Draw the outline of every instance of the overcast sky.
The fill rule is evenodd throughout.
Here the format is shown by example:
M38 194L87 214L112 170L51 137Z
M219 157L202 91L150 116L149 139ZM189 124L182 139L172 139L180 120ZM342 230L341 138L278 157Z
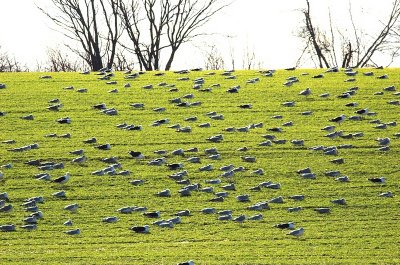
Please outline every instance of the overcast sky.
M255 53L257 64L264 68L282 68L292 66L296 63L302 48L301 42L295 37L295 33L301 20L299 9L305 6L305 0L233 0L232 4L212 20L205 30L215 34L205 38L197 39L195 43L181 50L172 68L178 69L192 67L200 67L204 65L203 53L206 45L215 45L224 57L227 69L231 67L230 61L232 53L236 63L236 68L242 68L242 60L247 50ZM46 61L46 52L48 48L58 46L63 47L63 42L67 40L60 33L55 31L52 23L34 6L37 4L44 7L51 4L51 0L0 0L1 19L2 23L0 30L0 42L1 50L15 56L17 60L27 63L31 67L35 67L36 61L41 62ZM364 28L377 28L380 19L384 19L388 13L392 0L351 0L352 8L354 12L356 24ZM348 25L348 0L310 0L313 14L316 22L327 23L328 19L328 10L331 9L334 23L345 30ZM303 66L311 66L310 63Z

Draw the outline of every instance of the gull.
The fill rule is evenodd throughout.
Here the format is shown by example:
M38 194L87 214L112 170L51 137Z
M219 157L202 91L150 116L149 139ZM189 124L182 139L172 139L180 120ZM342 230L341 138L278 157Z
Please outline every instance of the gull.
M183 189L178 190L178 193L181 194L179 195L183 197L187 196L191 196L191 190L187 188L183 188Z
M245 156L241 156L242 161L252 163L256 162L256 157Z
M80 149L76 150L69 152L70 154L77 155L83 155L84 151L83 149Z
M145 104L143 103L133 103L129 105L133 107L134 108L138 108L136 109L143 108L144 108Z
M171 218L166 221L169 222L170 222L174 224L180 224L182 219L181 220L181 216L178 216Z
M28 120L34 120L34 116L31 114L21 117L21 119Z
M396 87L393 85L391 86L386 87L382 90L387 91L396 91Z
M79 207L80 206L76 203L72 204L71 204L64 207L64 210L67 210L73 212L77 211L77 210Z
M251 109L252 108L252 104L242 104L238 106L240 107L238 108L247 109Z
M13 224L9 224L5 225L0 225L0 231L7 232L15 231L16 229L15 225Z
M217 196L209 200L211 202L223 202L224 201L224 197L222 196Z
M344 163L344 159L343 158L340 158L336 159L330 160L331 163L338 164L343 164Z
M390 143L390 138L386 138L388 137L384 138L377 138L376 141L377 141L379 145L389 145Z
M199 190L200 192L213 193L214 192L214 188L212 187L205 187Z
M65 198L66 196L66 192L63 190L56 192L52 194L54 197L61 198Z
M316 179L316 174L314 173L303 173L299 175L301 176L301 177L305 179Z
M300 228L296 230L294 230L292 231L287 234L287 235L296 236L294 237L299 237L303 235L304 233L304 228Z
M383 177L379 177L381 178L368 178L368 180L374 183L383 184L386 182L385 178Z
M217 148L215 147L211 148L209 148L204 150L205 154L217 154L218 152Z
M0 199L2 200L6 200L4 201L9 202L10 201L8 195L8 193L6 192L2 192L4 193L0 193Z
M217 219L221 221L233 220L232 219L232 215L230 214L226 214L228 215L222 215L218 216L218 217Z
M0 208L0 212L8 212L12 211L13 207L11 204L7 204L9 205L6 205Z
M250 149L248 147L244 146L245 147L241 147L237 149L237 151L244 152L248 151Z
M191 157L187 159L188 162L193 163L200 163L201 162L200 157Z
M19 227L25 229L27 230L30 231L37 229L37 225L35 224L26 224L28 225L23 225Z
M380 197L389 197L387 198L391 197L390 198L394 196L394 194L390 191L382 193L379 194Z
M293 126L293 122L291 121L289 121L284 123L283 122L282 126L287 127Z
M79 156L79 157L72 159L72 163L76 163L80 164L85 162L87 159L87 157L85 156Z
M342 176L334 179L337 181L342 182L349 182L350 180L348 176Z
M83 143L91 144L92 143L96 143L97 141L98 140L94 137L92 137L92 138L84 140Z
M199 171L209 171L213 170L213 166L210 164L203 166L199 168Z
M245 194L244 195L240 195L236 196L237 201L242 202L246 202L250 201L249 195Z
M98 103L100 104L96 104L92 106L94 109L101 110L106 109L106 104L104 103Z
M128 170L121 170L123 171L119 171L119 172L115 174L118 175L123 176L127 176L131 174L132 173Z
M258 169L257 169L251 172L251 174L258 175L264 175L264 170L260 168Z
M368 108L363 108L365 109L360 109L354 112L355 113L361 115L367 115L369 112Z
M215 208L204 208L200 211L204 214L214 214L215 212Z
M218 135L211 136L211 137L205 139L211 142L219 143L220 142L224 140L222 139L224 139L222 134L218 134Z
M179 155L183 156L184 155L184 151L181 147L180 149L178 149L171 151L171 154L174 155Z
M181 163L175 163L171 164L167 164L167 166L170 170L174 170L181 169L185 166Z
M326 175L324 176L335 177L340 175L340 171L327 171L324 173Z
M67 221L63 223L65 227L66 226L72 226L73 224L72 220L67 220Z
M191 215L190 210L187 209L185 210L180 211L175 214L177 216L190 216Z
M219 215L232 215L233 211L231 210L222 210L217 213Z
M294 139L296 140L292 140L291 143L295 146L304 146L304 140L300 140Z
M94 147L100 150L109 150L111 149L111 145L109 143L103 144L102 144Z
M155 194L158 196L161 197L170 197L171 195L171 193L169 189L166 189L161 191Z
M223 186L221 186L222 189L227 190L234 190L232 191L236 190L236 188L234 184L235 183L231 183Z
M116 223L118 220L119 219L115 216L112 216L108 217L102 218L102 222L109 223Z
M310 88L306 88L306 89L300 92L299 95L302 95L307 97L312 93Z
M345 199L343 198L339 199L336 199L331 201L332 203L342 205L346 205L347 204Z
M70 235L79 235L80 234L80 230L78 227L77 229L69 230L64 232L65 234Z
M293 101L288 101L290 102L286 102L282 103L282 106L289 107L294 107L295 106L295 102Z
M338 123L339 125L345 120L346 116L343 114L339 116L331 119L329 121Z
M302 210L302 208L303 207L300 206L296 207L288 208L288 212L291 212L289 213L294 212L298 212Z
M269 200L268 203L283 203L284 201L282 196L278 196L280 197L276 197Z
M127 206L128 207L123 207L119 209L117 209L117 211L123 214L128 214L132 213L135 209L135 207Z
M263 210L270 210L270 208L268 204L268 202L259 202L255 204L247 207L248 210L260 211Z
M215 195L218 197L225 197L223 198L228 197L228 192L224 191L220 192L216 192Z
M298 174L312 173L310 168L308 167L306 168L300 169L296 171Z
M261 220L263 219L263 215L261 214L258 214L248 217L248 220L256 221Z
M330 208L324 207L319 207L321 208L316 208L313 210L321 214L328 213L330 213Z
M293 222L289 222L285 223L280 223L275 225L274 227L282 229L294 229L295 226Z
M57 120L58 123L63 124L70 124L71 123L71 119L68 117L63 117L65 118L61 118Z
M205 180L205 183L210 184L215 184L213 185L217 184L220 184L221 182L221 181L218 177L218 179Z
M52 182L62 184L64 184L69 181L70 177L70 173L68 171L66 174L53 180Z
M160 166L165 163L166 163L166 159L163 157L159 158L157 158L149 162L148 161L148 165L153 165Z
M240 215L240 216L233 218L234 223L235 222L242 223L246 220L246 216L244 215Z
M220 160L221 159L221 155L219 154L215 154L208 156L209 159L214 160Z
M151 218L160 218L161 216L160 211L155 211L151 212L145 212L142 214L146 217Z

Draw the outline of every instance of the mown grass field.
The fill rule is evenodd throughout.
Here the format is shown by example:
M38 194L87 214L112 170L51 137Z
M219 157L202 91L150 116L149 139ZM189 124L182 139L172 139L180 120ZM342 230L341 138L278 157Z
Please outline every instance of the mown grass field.
M133 80L126 80L123 73L118 72L110 79L118 84L110 85L93 73L86 75L75 73L0 73L0 83L6 84L6 89L0 89L0 110L6 113L0 120L0 141L15 139L15 144L0 143L0 165L13 164L11 169L1 168L4 177L0 184L0 192L7 192L14 209L9 213L0 212L0 225L16 224L16 232L0 232L0 264L173 264L189 260L200 264L400 264L399 200L400 190L400 139L393 135L400 132L398 125L377 130L371 121L378 119L383 123L399 122L400 106L387 103L400 98L395 92L383 91L385 87L400 84L400 69L361 69L354 82L343 82L349 78L343 71L336 73L324 73L324 78L316 79L311 77L324 72L320 70L278 71L270 78L256 71L235 71L236 79L228 80L218 71L211 75L204 71L181 74L167 72L161 77L150 71ZM193 191L191 196L181 197L178 192L183 186L167 177L175 172L164 166L149 166L147 162L161 156L153 152L162 149L170 151L165 156L169 163L183 163L191 182L214 187L214 191L222 191L222 185L232 182L237 186L223 202L210 202L213 194ZM189 209L192 215L183 217L181 223L172 228L162 228L152 224L155 220L144 217L142 213L122 214L115 210L134 205L147 207L149 211L160 210L162 219L169 219L178 211ZM327 121L341 114L351 117L356 109L368 108L377 115L364 117L361 121L345 120L337 129L347 134L363 131L363 137L329 139L321 128L334 123ZM53 180L69 171L72 179L64 185L35 179L34 175L44 172L23 163L33 160L64 162L65 168L48 171ZM21 205L26 198L43 195L45 203L37 205L44 215L33 232L19 228L28 214ZM233 209L233 216L263 214L263 220L240 223L217 220L217 214L201 214L200 209L213 206L216 210ZM129 176L112 175L96 176L90 173L108 166L100 159L116 156L123 169L131 171ZM298 239L286 234L291 230L281 230L273 225L290 221L305 229L304 235ZM321 151L309 150L314 146L337 146L350 143L354 148L338 150L338 156L323 155ZM285 203L270 203L270 210L252 211L246 208L258 202L266 201L282 195ZM238 172L230 179L220 177L220 167L229 164L246 167L244 172ZM201 101L201 106L179 107L168 101L191 93L194 99L182 99L189 102ZM117 116L107 116L92 107L103 102L119 111ZM265 134L273 134L278 139L285 139L288 143L259 146ZM280 190L264 188L257 192L248 190L264 181L281 183ZM340 182L323 174L329 170L338 170L350 178L350 182ZM204 88L219 83L210 93L193 89L194 80L200 77L205 79ZM84 164L70 163L76 156L68 152L83 148L88 159ZM227 127L242 127L262 122L264 127L251 129L247 132L226 132ZM295 171L309 166L316 175L316 179L303 179ZM390 151L380 151L376 138L391 137ZM64 106L57 112L47 110L48 101L58 97ZM144 126L142 131L129 131L116 128L122 122ZM203 150L216 146L221 156L220 160L210 160ZM128 229L134 225L150 225L150 234L135 233ZM38 143L39 148L23 152L12 152L7 149ZM197 153L185 152L184 156L173 156L170 152L179 148L186 150L193 147L200 149ZM335 97L355 86L360 88L351 98L342 99ZM174 124L192 127L191 133L178 132L167 127ZM301 80L290 87L282 86L289 76L296 76ZM212 120L205 114L214 111L224 115L224 120ZM219 143L208 142L206 138L222 133L224 140ZM168 198L158 197L153 194L168 188L173 196ZM145 159L134 159L127 153L131 150L143 152ZM331 214L319 214L313 210L317 207L331 207ZM79 210L71 214L63 207L78 202ZM235 197L241 194L250 194L250 202L238 202ZM102 217L116 216L120 219L115 223L102 223ZM386 177L386 184L371 183L367 178ZM49 138L44 135L71 133L71 138ZM66 190L66 199L56 198L51 194L60 190ZM155 120L170 119L169 125L151 126ZM67 235L62 232L80 227L81 235ZM288 198L296 193L305 195L304 201L295 201ZM132 186L129 181L140 178L146 181L142 186ZM111 150L97 150L94 146L106 143L111 144ZM255 156L256 163L242 162L241 156ZM298 94L308 86L313 93L307 98ZM59 124L55 120L69 116L72 124ZM208 185L204 180L220 178L222 184ZM334 205L331 200L345 198L348 205ZM199 167L212 163L214 170L200 172ZM295 146L289 141L303 138L305 146ZM200 157L202 163L188 163L187 159L193 156ZM83 140L96 136L97 144L84 144ZM157 85L162 82L175 85L178 91L170 92L171 87ZM286 208L301 206L303 211L289 213ZM227 93L226 89L241 85L238 93ZM333 164L330 160L344 157L345 164ZM379 197L380 192L393 192L393 198ZM283 107L282 102L295 101L295 107ZM131 103L144 103L144 109L132 108ZM252 103L252 109L241 109L238 105ZM250 174L258 168L264 169L264 175ZM272 127L281 127L284 132L269 132ZM34 120L20 119L27 114L34 114ZM197 115L197 121L189 122L183 119ZM344 106L350 102L358 102L357 108ZM70 218L74 226L68 227L62 224ZM167 111L160 113L152 110L164 106ZM80 88L88 88L87 94L75 92ZM212 125L203 129L197 125L208 122ZM258 77L259 81L251 85L246 81ZM374 76L362 76L366 71L374 71ZM281 125L291 120L294 126L286 127ZM249 148L245 153L236 150L245 146ZM52 79L39 79L46 74L52 75ZM318 96L323 93L330 93L326 99ZM312 111L312 115L300 115L305 111ZM389 79L377 79L386 73ZM275 115L283 115L282 119L271 118ZM178 81L182 77L189 77L188 81ZM150 83L153 89L142 89ZM119 93L108 93L116 87ZM64 90L68 86L74 86L74 90ZM374 95L382 90L384 95ZM131 88L123 87L130 82Z

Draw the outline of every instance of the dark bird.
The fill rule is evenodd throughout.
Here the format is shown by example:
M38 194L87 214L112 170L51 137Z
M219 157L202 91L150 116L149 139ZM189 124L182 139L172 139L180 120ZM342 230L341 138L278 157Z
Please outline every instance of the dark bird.
M161 216L160 212L158 211L154 211L152 212L147 212L143 213L144 216L150 218L160 218Z
M144 158L144 156L141 152L137 151L130 151L128 152L133 158L140 159Z
M285 229L294 229L295 226L293 222L286 222L288 223L284 223L276 224L275 226L276 228Z
M101 150L109 150L111 149L111 145L108 143L104 144L103 144L96 146L94 147Z
M379 177L381 178L368 178L368 180L374 183L382 184L386 182L385 178L383 177Z
M94 137L92 137L92 138L84 140L83 143L91 144L92 143L96 143L97 141L98 140Z
M339 116L329 120L329 121L338 123L339 125L345 120L346 116L343 114Z
M63 117L65 118L61 118L57 120L58 123L63 124L70 124L71 123L71 119L68 117Z
M149 229L151 228L147 225L143 226L134 226L129 229L133 231L136 233L149 233Z
M62 184L64 184L69 181L70 177L70 173L68 171L66 174L53 180L52 182Z

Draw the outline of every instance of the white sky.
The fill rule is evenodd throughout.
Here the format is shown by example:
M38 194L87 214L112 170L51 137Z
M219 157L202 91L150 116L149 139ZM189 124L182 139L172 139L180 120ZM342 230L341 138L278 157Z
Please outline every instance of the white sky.
M187 46L178 53L178 57L173 66L176 69L192 67L200 67L204 65L203 54L199 47L205 44L211 45L215 44L225 59L226 68L230 68L231 52L233 51L237 68L242 68L242 60L247 49L255 52L257 60L263 68L281 68L293 66L301 52L301 44L295 36L295 32L301 20L301 15L297 10L305 6L305 1L301 0L234 0L234 3L213 19L208 26L206 30L217 34L209 37L197 40L194 46ZM48 47L63 46L63 41L67 41L63 35L51 29L52 23L35 7L35 3L41 6L51 5L51 0L0 0L1 23L0 30L0 41L1 51L7 51L10 55L14 55L18 61L26 62L31 68L36 66L36 61L42 62L46 61L46 52ZM379 23L379 18L384 20L393 0L351 0L356 24L364 28L375 28ZM315 22L320 21L324 23L328 22L328 7L331 10L334 22L345 30L348 25L348 0L310 0L312 13L315 17ZM381 63L385 64L383 58Z

